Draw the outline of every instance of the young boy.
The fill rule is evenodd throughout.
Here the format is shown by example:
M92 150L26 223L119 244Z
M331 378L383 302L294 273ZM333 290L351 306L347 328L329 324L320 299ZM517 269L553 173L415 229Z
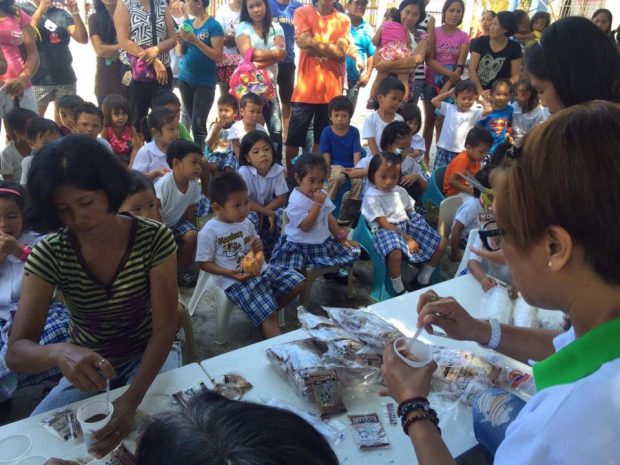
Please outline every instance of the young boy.
M379 104L379 109L373 112L364 122L362 133L362 138L367 140L369 150L373 156L379 153L379 146L383 129L390 123L394 121L403 121L402 116L396 112L399 110L405 93L405 87L397 78L389 77L380 82L377 93L377 97Z
M490 154L494 153L497 146L506 141L508 134L511 129L514 109L509 105L512 94L513 85L508 79L498 79L493 83L491 91L492 111L483 119L476 124L487 129L492 134L493 142L489 152Z
M109 142L98 135L102 132L103 122L103 112L96 106L90 102L86 102L75 109L75 125L72 132L75 134L80 134L89 136L94 138L111 152L112 152L112 148Z
M3 180L20 182L22 173L22 161L31 151L26 134L26 126L29 121L38 116L35 112L24 108L14 108L5 115L4 120L7 136L10 142L8 144L0 154L0 167Z
M465 139L469 131L481 117L491 113L492 108L488 101L481 96L477 96L476 85L470 80L460 80L451 91L442 93L433 98L431 102L440 112L444 117L444 121L440 136L437 142L437 150L434 167L435 169L449 164L457 155L465 150ZM454 104L443 102L451 95L454 99ZM473 106L476 101L482 104L482 108Z
M166 89L161 89L154 93L151 99L151 110L160 107L165 107L175 112L179 129L179 138L192 142L193 140L188 129L181 121L181 103L172 90Z
M420 109L415 103L407 103L401 107L401 115L411 130L411 142L410 146L409 157L422 164L426 149L424 137L418 133L422 125L422 118ZM428 166L422 166L424 170L428 171Z
M217 103L218 115L211 127L211 132L208 138L205 148L205 157L208 157L208 169L211 175L214 176L223 171L228 170L236 171L238 164L231 145L228 139L229 130L235 122L238 112L238 105L236 99L228 94L224 94L219 98Z
M239 159L240 143L241 139L249 132L255 130L267 131L264 126L258 122L262 115L263 102L261 97L253 93L247 93L241 98L239 106L242 119L234 123L230 128L228 132L228 140L231 144L235 156L237 160Z
M445 172L442 189L444 194L448 196L463 194L472 196L474 192L472 186L461 176L467 173L473 176L481 169L481 161L486 157L493 142L491 134L487 129L480 127L474 127L468 132L465 143L465 150L454 158L448 165Z
M217 285L223 289L226 294L247 316L255 326L261 326L266 337L272 337L280 334L276 311L290 302L304 290L304 276L289 268L261 263L262 244L251 221L247 217L249 210L249 198L247 187L239 174L232 172L225 172L212 180L211 187L213 207L215 217L209 220L199 233L196 260L201 269L211 274ZM255 255L252 268L246 265L246 271L241 266L242 260L251 250Z
M80 97L76 95L66 95L58 98L55 105L56 111L56 122L59 128L60 134L63 136L69 134L73 131L75 124L75 112L76 108L84 103L84 100Z
M201 173L202 152L198 144L179 139L171 143L167 151L167 162L172 170L156 180L154 185L160 208L161 219L172 231L178 244L177 259L179 269L188 266L193 263L196 248L197 234L197 229L194 225L194 218L195 205L200 199L201 189L197 180Z
M48 119L42 118L37 116L31 119L26 126L26 135L31 151L30 155L23 158L22 163L22 171L20 183L25 186L27 182L28 173L33 157L36 153L39 150L48 143L52 142L60 137L59 129L55 122Z

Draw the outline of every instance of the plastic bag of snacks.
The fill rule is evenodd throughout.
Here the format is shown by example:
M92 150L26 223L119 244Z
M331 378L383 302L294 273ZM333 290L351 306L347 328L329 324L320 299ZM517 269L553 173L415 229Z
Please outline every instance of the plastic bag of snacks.
M242 58L242 60L232 74L229 81L230 94L239 101L246 94L251 92L261 97L264 102L268 102L274 98L276 94L274 85L265 68L258 68L252 61L253 48L249 48Z

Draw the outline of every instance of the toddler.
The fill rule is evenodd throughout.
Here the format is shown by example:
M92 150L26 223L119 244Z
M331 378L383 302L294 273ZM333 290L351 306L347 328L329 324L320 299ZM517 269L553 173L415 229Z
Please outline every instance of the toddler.
M239 106L242 119L234 123L230 128L228 132L228 140L232 147L233 152L238 162L240 151L240 141L249 131L258 130L267 132L264 126L258 122L262 117L263 101L261 97L253 93L247 93L241 98Z
M109 142L98 135L102 132L103 122L103 112L96 106L89 102L85 102L85 103L77 107L75 111L75 126L72 132L75 134L80 134L89 136L95 139L111 152L112 152L112 148Z
M84 100L80 97L76 95L66 95L58 98L55 104L55 121L59 128L60 134L63 136L69 134L73 131L75 124L75 109L80 105L84 103Z
M551 21L551 17L549 13L540 11L535 13L532 17L530 22L531 26L531 30L534 36L531 40L526 43L526 48L530 48L539 42L543 32L550 25Z
M507 140L507 138L511 131L513 115L513 107L509 105L512 94L512 83L506 79L498 79L493 82L491 91L492 111L483 119L476 124L490 131L493 138L493 144L489 153L493 153L496 147Z
M214 176L226 170L236 171L238 165L238 161L234 154L231 143L228 139L229 131L237 118L238 110L238 105L236 99L228 94L224 94L218 100L217 104L218 116L212 124L205 148L205 155L208 161L208 169L211 175Z
M474 127L468 132L465 143L465 151L455 157L447 166L444 176L442 190L446 197L462 194L470 196L474 194L474 187L466 181L464 175L468 174L473 176L481 169L481 161L488 155L493 139L489 131L481 127Z
M3 180L10 181L20 182L22 173L22 162L24 158L32 152L26 134L26 126L30 120L38 116L35 112L27 109L18 107L11 110L4 116L4 122L9 142L0 154L0 167Z
M30 166L31 165L33 156L44 146L60 137L60 132L58 127L54 121L39 117L33 117L26 125L26 135L31 152L28 156L24 157L22 161L22 173L20 181L22 185L26 185Z
M512 136L514 141L514 145L518 147L522 146L524 136L536 125L542 122L549 116L549 112L543 107L540 104L538 91L532 85L528 77L523 77L516 83L515 101L511 103L513 109Z
M116 94L110 94L104 98L102 103L103 119L103 132L102 137L110 144L112 151L119 161L127 166L135 156L141 144L141 140L136 130L130 122L129 117L131 113L128 100L123 96Z
M149 179L154 180L162 176L169 171L169 167L166 157L166 152L171 143L179 138L179 128L175 113L171 110L167 108L158 108L153 110L143 122L143 129L144 137L147 142L140 148L132 162L132 169L145 173Z

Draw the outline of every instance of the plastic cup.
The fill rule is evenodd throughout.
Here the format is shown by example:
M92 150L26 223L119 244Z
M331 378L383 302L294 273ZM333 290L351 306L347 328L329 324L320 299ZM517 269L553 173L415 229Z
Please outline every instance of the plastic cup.
M397 356L407 365L414 368L420 368L426 365L432 361L432 352L430 346L418 340L405 337L400 337L393 341L393 349ZM406 352L408 356L404 356L403 352Z
M76 413L76 417L82 430L84 440L88 448L96 443L92 440L92 435L106 426L110 422L114 408L112 403L101 400L95 400L81 406ZM105 416L93 422L93 418L101 415Z
M181 30L188 33L193 31L193 29L191 25L187 24L182 24L180 27Z

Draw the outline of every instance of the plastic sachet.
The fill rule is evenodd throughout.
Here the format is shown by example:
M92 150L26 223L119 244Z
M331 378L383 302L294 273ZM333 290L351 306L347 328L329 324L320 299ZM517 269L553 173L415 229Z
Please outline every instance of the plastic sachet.
M510 324L512 319L512 308L513 304L510 299L506 288L499 285L497 285L485 293L482 304L485 313L484 314L483 318L496 319L501 323L506 324Z

